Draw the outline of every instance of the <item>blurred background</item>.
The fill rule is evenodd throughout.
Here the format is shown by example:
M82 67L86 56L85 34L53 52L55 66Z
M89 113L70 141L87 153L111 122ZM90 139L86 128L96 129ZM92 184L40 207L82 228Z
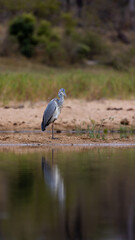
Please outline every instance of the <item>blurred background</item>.
M135 59L135 0L45 0L0 0L0 69L1 73L0 78L0 100L28 100L47 99L51 92L54 97L54 91L62 86L65 87L70 97L78 98L79 97L84 97L88 99L99 99L105 97L117 97L124 98L133 97L135 89L134 69ZM5 80L10 86L11 91L6 87ZM48 95L48 89L51 90Z

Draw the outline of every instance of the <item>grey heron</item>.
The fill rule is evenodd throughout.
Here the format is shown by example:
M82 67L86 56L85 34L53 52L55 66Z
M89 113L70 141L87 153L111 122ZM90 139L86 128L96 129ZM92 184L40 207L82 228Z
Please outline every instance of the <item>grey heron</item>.
M48 104L45 110L43 115L43 119L41 125L42 132L43 131L45 131L47 126L52 123L52 139L54 139L54 129L53 124L55 120L57 120L58 117L61 111L61 109L63 105L64 100L64 96L66 96L65 89L63 88L61 88L58 93L59 100L58 98L56 98L52 99Z
M45 157L42 157L42 169L44 177L44 181L47 186L49 189L52 195L58 198L58 199L61 204L64 203L65 198L65 194L64 183L62 177L61 177L59 169L57 165L52 162L52 165L49 164L49 160L48 162Z

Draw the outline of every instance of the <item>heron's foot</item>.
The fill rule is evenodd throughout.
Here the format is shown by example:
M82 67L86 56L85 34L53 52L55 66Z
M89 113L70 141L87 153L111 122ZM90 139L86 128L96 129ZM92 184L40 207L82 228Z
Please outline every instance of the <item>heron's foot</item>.
M59 138L52 137L52 140L58 139Z

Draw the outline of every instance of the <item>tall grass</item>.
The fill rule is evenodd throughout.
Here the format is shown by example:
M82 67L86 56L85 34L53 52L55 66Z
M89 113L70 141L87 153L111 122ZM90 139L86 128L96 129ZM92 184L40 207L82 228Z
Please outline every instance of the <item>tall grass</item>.
M100 67L96 66L91 69L80 69L76 68L68 69L62 69L49 68L35 70L31 70L23 69L16 71L9 71L5 70L0 72L0 101L7 101L14 100L18 101L27 100L31 100L33 101L50 99L56 96L59 88L64 87L66 91L69 98L85 98L89 100L95 99L106 98L121 98L121 99L134 97L135 93L135 70L131 69L127 72L121 72L113 70L108 68Z

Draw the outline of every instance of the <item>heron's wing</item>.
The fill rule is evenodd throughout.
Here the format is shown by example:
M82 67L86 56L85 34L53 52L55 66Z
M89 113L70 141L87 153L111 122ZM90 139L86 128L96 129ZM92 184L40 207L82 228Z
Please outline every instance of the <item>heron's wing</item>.
M54 113L56 109L56 100L54 99L52 99L49 103L47 107L44 112L43 119L43 123L44 127L48 126L51 120L51 118L52 118Z

